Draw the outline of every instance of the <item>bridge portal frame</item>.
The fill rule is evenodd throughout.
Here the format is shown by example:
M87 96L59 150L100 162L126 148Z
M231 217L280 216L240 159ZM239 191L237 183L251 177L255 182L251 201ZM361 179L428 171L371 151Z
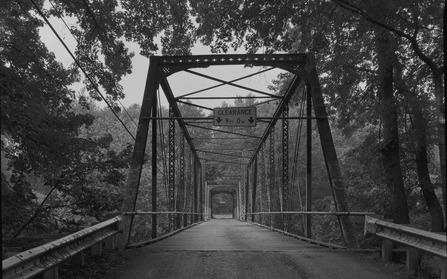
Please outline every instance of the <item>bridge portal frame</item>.
M308 100L312 100L323 151L326 161L327 169L337 211L346 211L347 203L344 190L345 188L332 137L313 55L309 54L255 54L251 55L210 55L188 56L173 56L167 57L151 56L133 152L121 210L125 212L134 212L139 188L150 123L152 121L152 129L156 131L156 117L157 91L160 86L163 90L172 111L171 118L176 120L188 145L193 154L194 206L195 213L203 212L203 177L199 154L187 129L185 121L182 117L177 102L182 103L182 99L188 96L175 97L166 78L176 72L185 71L193 73L190 69L195 68L204 68L216 65L240 65L267 66L279 68L295 74L283 96L271 95L280 100L279 104L256 148L246 165L246 204L248 201L249 191L248 187L250 167L257 169L257 156L274 127L278 119L286 119L287 106L292 96L298 88L307 87L308 95ZM345 241L350 248L358 246L356 237L349 218L341 218L340 223ZM123 234L118 241L118 246L123 249L130 240L130 232L134 215L126 215L123 219ZM152 156L152 173L156 178L156 157ZM311 172L308 171L308 197L311 193ZM156 153L156 135L152 143L152 154ZM288 133L288 126L284 120L283 134ZM254 208L256 195L252 192L252 211ZM249 211L248 204L246 205L246 215ZM288 189L288 185L282 185L283 189ZM308 116L308 122L313 118ZM154 190L157 181L152 186ZM153 225L156 229L156 219ZM283 183L288 183L285 178ZM308 165L308 170L312 167ZM252 188L256 187L253 183Z
M240 184L236 185L210 185L205 181L205 212L206 220L211 219L213 215L212 204L212 200L213 196L219 194L223 194L221 193L232 195L233 199L233 209L232 207L233 214L233 218L241 220L243 215L242 212L242 205Z

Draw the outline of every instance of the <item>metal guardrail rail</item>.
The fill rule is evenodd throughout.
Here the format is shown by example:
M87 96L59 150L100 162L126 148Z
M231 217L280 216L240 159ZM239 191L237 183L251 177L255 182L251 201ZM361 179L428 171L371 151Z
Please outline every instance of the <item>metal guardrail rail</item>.
M2 278L12 279L13 278L29 278L44 273L44 278L58 278L57 271L58 265L62 262L75 256L80 256L80 261L83 262L83 251L89 248L95 248L95 253L100 254L103 242L106 241L106 247L113 249L115 246L115 235L122 231L121 216L113 218L49 243L28 250L15 255L2 261Z
M375 213L373 212L354 212L349 211L345 212L327 211L328 212L316 211L282 211L278 212L264 212L246 213L246 215L258 215L279 214L290 214L311 215L326 215L345 216L358 216L375 215Z
M360 216L375 215L375 212L366 212L348 211L344 212L334 211L280 211L278 212L259 212L245 213L245 216L273 215L295 215L293 214L302 215L309 215L332 216ZM343 249L347 250L348 248L343 246L338 245L324 242L316 240L306 236L301 236L282 230L256 222L254 220L250 221L245 221L265 228L270 230L278 232L307 242L326 247L333 249ZM353 251L357 249L349 249L349 250Z
M399 224L396 224L382 220L369 216L365 216L365 235L369 234L373 234L383 239L382 242L382 257L390 261L391 259L393 243L398 243L407 247L407 271L410 273L417 272L418 264L418 252L425 252L437 256L441 258L441 278L447 278L447 238L446 233L438 233L430 232Z
M186 212L168 211L159 212L147 211L149 212L143 211L138 211L134 212L123 212L122 215L159 215L163 214L174 215L205 215L201 213L191 212Z
M270 227L260 223L247 221L242 221L240 222L245 222L262 227L269 230L283 234L287 236L291 237L310 243L320 246L329 248L334 249L342 249L346 250L347 248L346 247L334 244L328 243L305 237L295 234L287 232L283 230L277 229L273 227Z
M153 243L163 240L172 236L180 232L193 227L200 224L204 222L205 221L198 221L200 222L189 224L191 225L186 226L168 233L160 236L156 238L141 242L137 243L128 244L127 247L128 248L137 248L152 244Z

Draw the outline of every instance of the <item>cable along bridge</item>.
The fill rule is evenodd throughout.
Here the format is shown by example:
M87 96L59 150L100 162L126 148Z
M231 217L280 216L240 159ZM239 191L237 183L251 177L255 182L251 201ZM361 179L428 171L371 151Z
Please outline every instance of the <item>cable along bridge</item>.
M405 246L407 250L407 268L410 273L416 270L415 255L423 251L441 258L441 276L446 276L446 241L437 235L393 224L367 216L375 213L349 211L344 181L337 156L313 56L309 54L250 55L151 56L127 182L123 195L124 199L120 215L64 238L19 254L3 261L3 277L8 278L29 278L43 273L45 278L58 278L58 263L70 259L73 263L85 264L85 251L100 255L103 248L115 249L136 248L141 249L129 264L117 270L115 278L396 278L396 274L380 268L378 264L345 250L358 250L360 233L352 216L365 217L367 232L383 238L382 256L389 259L394 242ZM334 212L312 211L312 127L315 122L328 176L328 184L333 196ZM278 95L265 91L240 85L238 81L278 68L291 76ZM297 151L289 149L291 127L296 127L299 136L305 130L305 200L292 200L296 185ZM334 215L339 224L343 245L324 243L313 238L312 219L316 215ZM239 65L261 68L258 72L227 81L198 71L214 66L228 66ZM218 84L190 92L174 92L170 83L180 71ZM232 176L224 186L209 183L207 166L211 163L231 166ZM140 179L149 159L151 211L140 209L138 199L141 194ZM231 219L214 219L217 215L212 200L219 193L230 196ZM218 108L207 106L205 101L253 99L252 105L243 108L229 107ZM217 95L214 90L222 85L250 92L246 97ZM166 157L164 181L167 185L166 195L159 186L159 156ZM163 121L168 121L167 154L158 154L159 146L165 144L158 136L163 130ZM163 91L169 106L169 116L161 116L159 89ZM187 111L189 107L214 112L213 116L190 116ZM268 103L277 105L271 115L260 115L261 107ZM289 116L289 106L293 96L299 113ZM301 204L301 211L292 211L292 204ZM303 226L303 234L299 235L294 228ZM161 204L167 205L168 211L159 211ZM288 125L291 120L298 121L298 125ZM145 239L140 238L142 223ZM234 121L233 116L247 117ZM301 144L297 135L295 147Z

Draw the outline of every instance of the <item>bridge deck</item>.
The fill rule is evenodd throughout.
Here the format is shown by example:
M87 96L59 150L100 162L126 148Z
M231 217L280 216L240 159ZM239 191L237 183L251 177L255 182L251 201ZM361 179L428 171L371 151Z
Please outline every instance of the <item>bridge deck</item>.
M359 255L341 251L336 251L306 243L257 226L230 219L215 219L196 226L167 239L139 249L134 255L132 261L123 267L115 274L114 279L123 278L270 278L353 278L372 279L380 278L384 279L399 278L396 274L381 269L380 265Z

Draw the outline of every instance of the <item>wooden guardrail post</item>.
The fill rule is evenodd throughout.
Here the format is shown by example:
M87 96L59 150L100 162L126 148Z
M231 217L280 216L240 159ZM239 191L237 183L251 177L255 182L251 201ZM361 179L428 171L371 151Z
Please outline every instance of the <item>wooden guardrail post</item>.
M59 268L60 267L56 266L53 268L48 270L43 273L43 279L59 279Z
M106 239L105 244L105 248L108 250L114 250L116 248L116 244L117 236L115 235L112 236Z
M103 242L99 242L97 243L91 247L91 255L98 256L100 256L102 253L102 248Z
M392 261L393 243L393 242L387 239L382 239L382 246L381 244L382 252L381 250L382 259L386 260L386 261L390 262Z
M441 277L439 278L443 278L441 279L447 278L447 259L442 259L441 262Z
M417 273L419 265L418 262L418 258L419 254L418 250L413 248L407 247L406 250L406 269L409 275Z
M76 265L84 266L85 264L85 255L84 251L82 251L80 252L74 256L73 255L72 262L75 266Z

